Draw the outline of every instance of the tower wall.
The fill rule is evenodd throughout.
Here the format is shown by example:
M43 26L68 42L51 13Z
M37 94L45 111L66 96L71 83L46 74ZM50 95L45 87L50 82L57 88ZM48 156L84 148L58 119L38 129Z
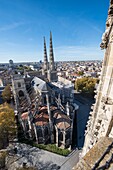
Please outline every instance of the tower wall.
M95 96L96 100L96 102L94 106L93 105L93 110L94 111L90 112L89 120L87 123L87 129L85 133L85 140L82 155L83 156L86 154L99 139L101 137L105 136L109 137L113 137L113 13L113 4L110 3L110 6L108 14L108 18L106 24L106 30L104 34L103 34L101 46L102 49L105 49L105 54L103 62L102 71L102 72L99 85L97 92L97 95Z

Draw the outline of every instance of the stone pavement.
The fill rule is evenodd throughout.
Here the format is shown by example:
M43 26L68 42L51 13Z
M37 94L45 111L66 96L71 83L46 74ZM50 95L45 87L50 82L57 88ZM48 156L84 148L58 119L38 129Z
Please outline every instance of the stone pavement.
M21 167L23 164L24 163L29 166L34 166L38 168L38 170L59 170L57 169L66 170L72 170L73 166L78 162L79 156L80 151L78 150L74 150L71 154L66 157L55 154L44 150L29 146L30 145L22 144L16 144L16 146L18 149L17 155L15 160L13 163L14 156L11 162L10 160L9 163L8 167L10 170L14 170L18 167Z
M71 169L75 166L73 165L76 165L79 160L79 155L81 151L79 150L74 150L72 154L70 154L66 160L61 166L60 170L73 170Z

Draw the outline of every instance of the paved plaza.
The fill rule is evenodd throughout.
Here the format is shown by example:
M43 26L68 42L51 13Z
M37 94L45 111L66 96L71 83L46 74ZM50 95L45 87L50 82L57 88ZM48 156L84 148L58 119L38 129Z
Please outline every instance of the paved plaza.
M80 151L78 150L73 150L67 157L52 153L44 150L29 146L30 145L22 144L16 144L17 149L18 147L17 157L14 162L10 162L10 168L11 170L17 167L19 167L23 165L23 163L26 163L28 167L29 166L34 166L38 168L38 170L59 170L57 169L64 170L71 170L76 163L79 159L79 155Z

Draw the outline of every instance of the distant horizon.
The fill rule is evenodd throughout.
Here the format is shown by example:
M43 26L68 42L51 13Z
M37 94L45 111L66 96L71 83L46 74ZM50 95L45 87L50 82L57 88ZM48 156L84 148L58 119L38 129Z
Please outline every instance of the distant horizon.
M43 35L46 39L48 57L49 55L49 48L50 30L52 31L53 41L53 45L55 57L55 61L60 60L93 60L97 59L102 60L103 56L103 53L99 47L99 45L101 42L101 37L105 30L105 22L106 22L109 3L108 1L99 0L95 0L93 3L89 0L85 1L83 0L79 1L75 0L56 0L58 1L49 0L49 2L46 0L41 1L29 0L0 0L0 38L0 62L4 63L11 58L15 62L23 61L22 62L27 60L31 62L33 61L36 62L43 59Z
M102 62L102 60L98 60L100 59L96 60L74 60L70 61L72 60L69 61L63 60L64 61L60 60L62 61L58 60L60 61L55 61L55 63L58 62L91 62L96 61L94 62L98 61ZM21 64L24 63L22 64L27 63L40 63L41 59L40 61L25 61L21 62L23 61L18 62L14 62L13 60L14 64L19 64L17 63ZM9 64L9 62L0 62L0 66L2 64ZM43 61L42 62L43 64Z

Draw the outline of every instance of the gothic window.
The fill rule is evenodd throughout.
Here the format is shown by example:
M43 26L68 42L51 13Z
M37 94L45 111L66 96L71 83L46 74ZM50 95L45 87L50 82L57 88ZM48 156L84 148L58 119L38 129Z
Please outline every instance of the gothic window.
M39 128L37 133L39 137L40 137L44 136L42 134L42 130L40 129Z
M47 104L46 100L46 96L44 96L44 104Z
M51 96L49 96L49 101L51 104Z
M60 132L59 135L59 140L62 141L63 141L63 132Z
M66 139L70 139L70 131L67 131L66 135Z
M24 95L24 93L21 89L19 92L19 97L23 97Z
M101 124L102 120L98 120L98 123Z
M44 135L45 134L46 137L48 134L48 128L46 126L44 133L45 131Z
M21 83L19 81L18 83L18 87L21 87Z

